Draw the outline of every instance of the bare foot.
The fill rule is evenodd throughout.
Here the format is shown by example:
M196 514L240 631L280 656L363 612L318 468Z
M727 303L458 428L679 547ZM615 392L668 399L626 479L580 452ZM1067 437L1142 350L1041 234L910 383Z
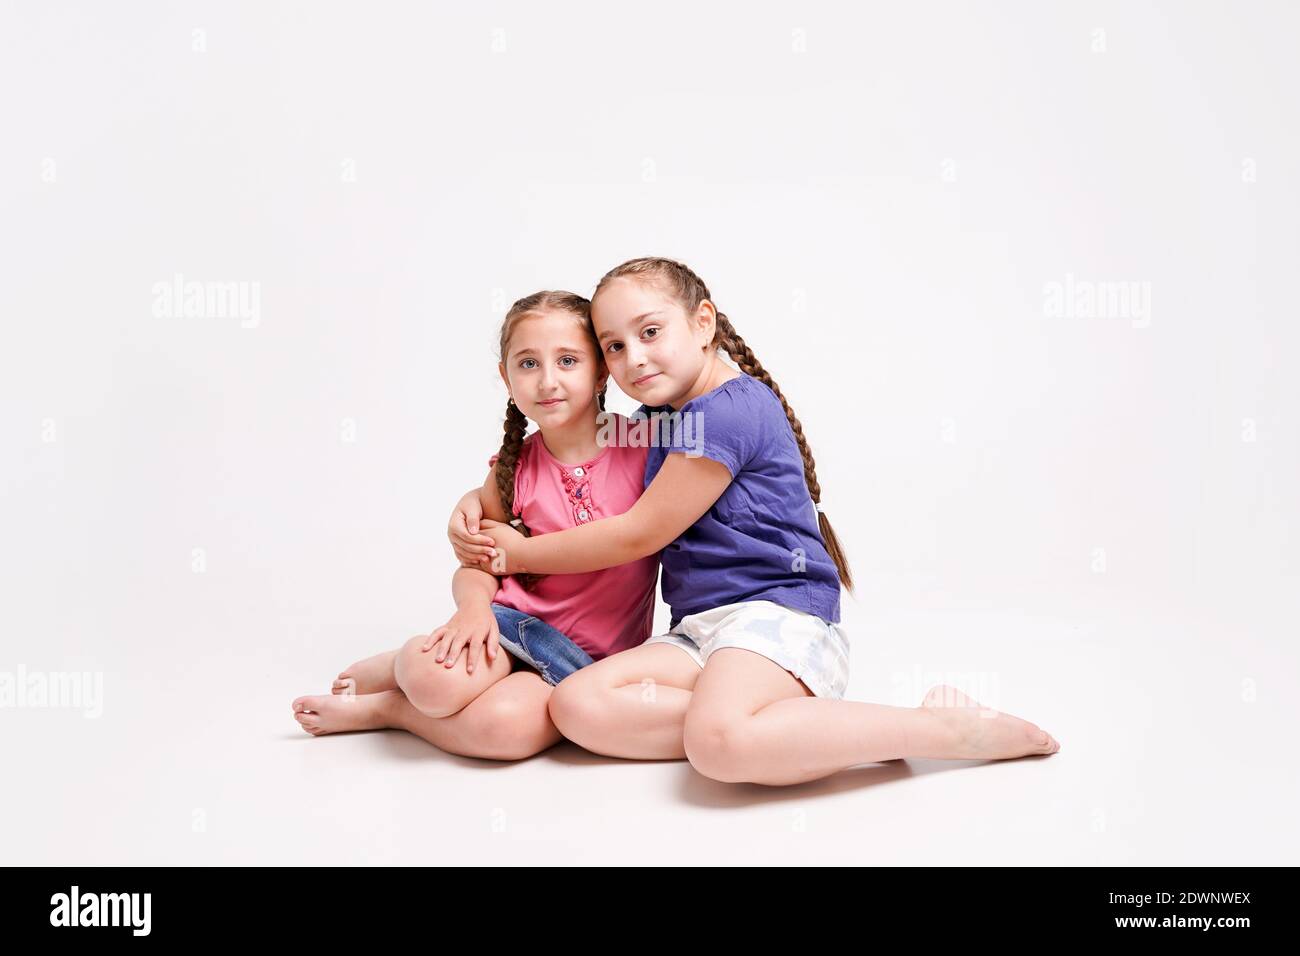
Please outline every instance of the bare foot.
M383 729L391 725L390 716L393 699L401 691L385 691L371 694L351 695L319 695L299 697L293 701L293 715L305 731L315 736L331 733Z
M951 685L943 684L937 684L927 692L920 706L927 707L981 707L978 702Z
M335 695L362 694L371 694L398 688L394 674L394 661L398 652L394 650L375 655L353 664L340 673L333 683L331 691Z
M1046 755L1059 751L1060 745L1050 734L1029 722L986 706L949 685L938 684L928 692L921 704L947 723L955 735L957 752L952 755L956 759L1005 759L1029 755Z

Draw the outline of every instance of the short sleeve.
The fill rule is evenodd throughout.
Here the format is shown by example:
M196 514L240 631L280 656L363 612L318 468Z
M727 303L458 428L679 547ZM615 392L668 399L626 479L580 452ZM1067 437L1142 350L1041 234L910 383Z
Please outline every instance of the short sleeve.
M680 411L662 415L659 427L659 440L666 454L681 452L690 457L706 457L724 464L734 478L752 462L760 449L766 410L749 389L738 386L720 388L692 409L691 403Z

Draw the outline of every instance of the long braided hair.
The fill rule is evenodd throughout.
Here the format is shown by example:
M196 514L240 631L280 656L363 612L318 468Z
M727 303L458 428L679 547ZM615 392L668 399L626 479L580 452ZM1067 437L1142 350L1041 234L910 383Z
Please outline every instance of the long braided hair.
M815 463L800 422L772 376L767 372L724 313L717 311L715 333L711 346L725 351L742 371L767 385L781 402L797 443L803 462L805 479L814 505L820 503L821 491L815 469ZM627 277L643 281L656 282L689 313L693 313L704 299L714 302L707 286L689 267L677 261L659 257L644 257L627 261L609 271L598 283L593 298L613 279ZM840 581L847 590L853 591L853 579L847 558L827 516L818 509L818 523L824 544L836 567Z
M569 313L577 319L593 345L598 359L603 361L591 317L589 300L571 292L546 290L537 292L516 301L507 312L501 327L499 339L499 359L504 364L509 354L509 341L516 325L523 318L554 310ZM530 538L531 532L520 517L514 517L515 475L526 434L528 419L512 399L508 399L504 423L504 434L495 469L495 477L501 501L511 524L525 536ZM532 591L544 575L519 573L514 576L525 590ZM597 396L599 410L605 410L605 388Z

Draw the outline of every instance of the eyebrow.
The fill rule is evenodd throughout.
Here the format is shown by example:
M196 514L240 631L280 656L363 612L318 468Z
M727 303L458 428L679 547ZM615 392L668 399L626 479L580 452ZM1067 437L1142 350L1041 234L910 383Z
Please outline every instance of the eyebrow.
M658 314L660 310L653 310L638 316L631 320L631 324L635 325L647 318ZM609 330L599 335L598 340L601 341L615 334Z
M570 345L562 345L556 347L557 351L570 352L580 352L583 350L579 347ZM514 352L513 355L518 356L526 354L537 354L537 350L532 348L524 348Z

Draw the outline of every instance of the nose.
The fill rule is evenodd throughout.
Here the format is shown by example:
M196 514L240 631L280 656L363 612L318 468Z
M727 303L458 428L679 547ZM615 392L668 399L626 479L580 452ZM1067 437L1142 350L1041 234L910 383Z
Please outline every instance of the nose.
M645 365L645 354L643 349L639 344L629 343L624 346L624 358L630 368L638 368Z
M543 392L548 392L554 389L556 382L556 374L554 369L549 363L543 367L543 375L541 383L541 388Z

